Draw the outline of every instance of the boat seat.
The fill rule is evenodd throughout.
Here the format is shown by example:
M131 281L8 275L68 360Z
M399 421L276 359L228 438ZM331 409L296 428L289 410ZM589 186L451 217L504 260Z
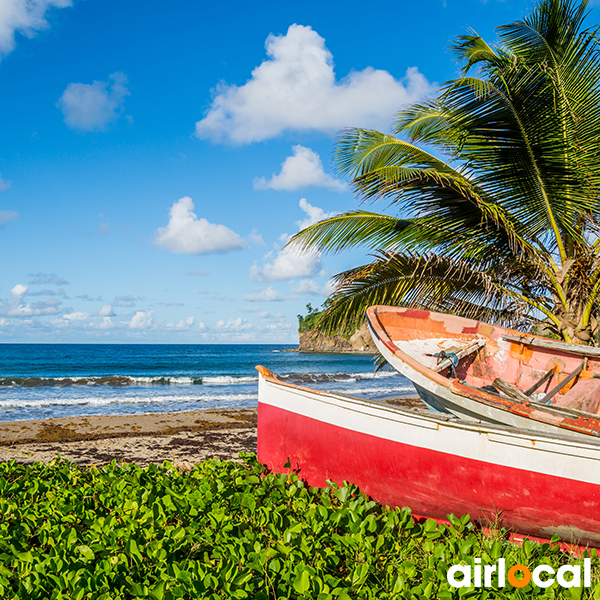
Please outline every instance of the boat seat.
M555 406L575 409L594 414L600 414L600 379L580 379L568 392L558 398L551 404Z

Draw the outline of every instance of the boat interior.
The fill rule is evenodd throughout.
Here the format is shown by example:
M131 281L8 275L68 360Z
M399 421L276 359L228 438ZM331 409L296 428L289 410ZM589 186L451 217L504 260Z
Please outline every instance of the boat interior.
M516 402L537 403L548 408L555 407L566 411L596 415L600 414L600 348L580 346L527 334L456 316L420 310L391 307L372 307L368 313L369 322L374 331L387 346L402 358L415 361L429 371L450 379L458 379L462 384L491 396Z

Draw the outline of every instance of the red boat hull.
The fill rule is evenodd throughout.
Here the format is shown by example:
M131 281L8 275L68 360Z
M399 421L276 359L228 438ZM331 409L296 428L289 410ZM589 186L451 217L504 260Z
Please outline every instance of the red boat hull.
M364 492L379 502L393 506L408 506L416 513L439 519L453 513L458 516L467 513L484 525L502 526L517 532L547 539L557 532L565 542L600 546L600 487L596 482L582 481L526 468L519 468L477 459L429 448L425 439L423 445L405 443L358 431L259 401L258 414L258 458L275 472L286 472L286 462L311 486L326 486L328 478L340 484L344 481L356 484ZM504 454L507 449L498 447L499 454Z

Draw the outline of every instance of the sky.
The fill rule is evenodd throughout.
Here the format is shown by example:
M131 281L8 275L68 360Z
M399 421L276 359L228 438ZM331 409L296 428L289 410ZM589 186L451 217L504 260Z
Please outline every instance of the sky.
M297 343L297 314L305 314L307 303L319 308L330 291L330 276L369 260L357 249L337 255L301 255L283 247L291 235L318 220L360 206L345 181L337 179L331 160L339 131L354 126L389 131L398 109L435 94L440 84L458 75L458 66L447 49L452 39L472 29L493 43L497 26L526 16L534 3L520 0L445 0L380 2L367 8L364 2L240 2L105 0L0 0L0 343ZM591 8L590 23L600 22L598 7ZM390 210L380 202L371 210Z

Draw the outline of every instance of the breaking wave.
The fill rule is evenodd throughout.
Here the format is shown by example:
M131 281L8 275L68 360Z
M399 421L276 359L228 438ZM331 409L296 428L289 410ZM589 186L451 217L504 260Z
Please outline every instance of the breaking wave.
M128 386L187 386L194 385L215 386L252 384L258 382L258 376L146 376L142 377L117 375L104 376L60 377L0 377L0 388L41 388L48 387L57 388L85 386L95 386L120 388ZM348 382L355 382L397 376L395 372L380 372L376 374L371 373L291 374L279 376L281 380L297 384Z

